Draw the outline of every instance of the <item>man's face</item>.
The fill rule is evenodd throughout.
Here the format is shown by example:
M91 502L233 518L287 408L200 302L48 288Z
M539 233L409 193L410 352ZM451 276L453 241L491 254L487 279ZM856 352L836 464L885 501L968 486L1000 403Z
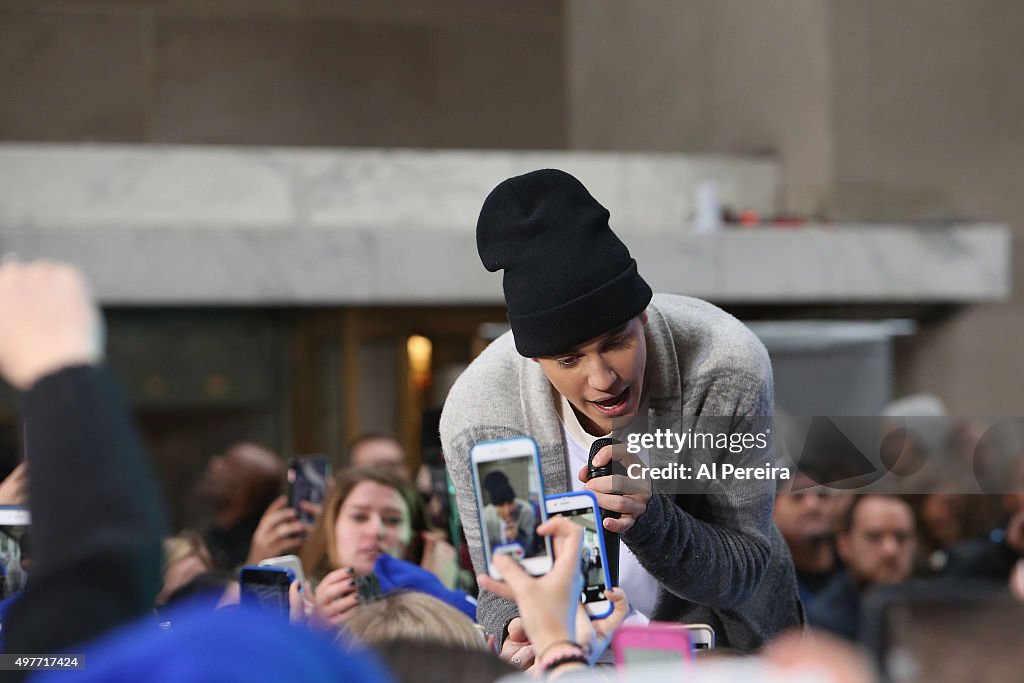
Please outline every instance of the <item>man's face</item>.
M913 516L910 506L897 498L881 496L869 496L858 504L854 512L851 529L838 537L838 551L855 581L861 584L891 584L906 580L911 574L916 541Z
M400 444L393 440L385 438L374 438L361 443L351 452L351 465L355 467L378 466L385 466L391 468L404 479L409 480L409 472L405 460L404 452Z
M775 498L774 519L780 531L786 540L791 543L807 542L828 537L832 530L831 509L826 495L813 492L800 492L796 493L779 493Z
M515 501L509 501L504 503L498 504L495 507L499 515L504 521L509 522L514 521L513 516L515 505Z
M644 331L648 316L644 312L621 327L590 340L560 355L536 358L551 384L573 406L583 427L593 435L605 435L613 429L613 420L632 417L637 413L642 391L646 364L646 343Z

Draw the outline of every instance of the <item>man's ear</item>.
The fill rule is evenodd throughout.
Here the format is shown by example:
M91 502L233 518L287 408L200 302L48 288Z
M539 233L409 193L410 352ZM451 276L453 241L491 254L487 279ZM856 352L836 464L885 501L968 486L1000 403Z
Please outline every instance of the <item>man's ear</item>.
M646 326L648 321L648 315L646 311L646 310L639 315L640 319L643 326Z
M539 358L537 357L531 357L530 361L531 360L536 363L539 363Z

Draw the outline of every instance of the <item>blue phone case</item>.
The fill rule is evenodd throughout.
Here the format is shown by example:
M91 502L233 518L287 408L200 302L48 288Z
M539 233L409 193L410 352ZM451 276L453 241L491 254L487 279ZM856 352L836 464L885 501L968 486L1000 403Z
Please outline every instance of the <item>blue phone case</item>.
M476 443L473 448L484 445L526 439L532 443L533 463L539 480L541 494L545 491L544 481L539 459L539 450L536 443L530 436L519 436ZM473 479L474 489L474 495L478 501L483 499L480 496L481 483L478 479L478 473L476 465L472 461L472 448L470 458L470 467ZM477 508L478 521L481 537L481 543L486 551L487 545L485 539L486 533L482 507L478 503ZM545 537L545 544L547 555L553 559L553 547L549 537ZM542 523L548 519L545 505L540 503L539 508ZM485 558L489 570L490 564L490 559L485 553ZM490 548L492 555L496 548Z
M601 556L606 590L611 586L611 580L608 565L608 559L604 539L602 521L600 510L596 497L592 492L584 490L576 491L558 494L553 494L545 497L545 514L548 514L546 510L548 501L556 500L562 498L584 495L590 499L594 513L598 532L597 534ZM607 612L599 614L587 614L592 619L599 619L608 616L613 610L613 605L609 599Z
M288 614L288 591L292 583L296 580L295 573L290 569L283 567L248 565L241 568L239 573L240 585L240 602L243 606L267 608L267 604L260 598L258 591L250 591L246 589L248 584L245 580L247 573L257 572L261 573L272 572L287 576L287 582L284 586L284 596L283 603L285 607L283 611L285 618ZM251 584L265 586L268 584Z

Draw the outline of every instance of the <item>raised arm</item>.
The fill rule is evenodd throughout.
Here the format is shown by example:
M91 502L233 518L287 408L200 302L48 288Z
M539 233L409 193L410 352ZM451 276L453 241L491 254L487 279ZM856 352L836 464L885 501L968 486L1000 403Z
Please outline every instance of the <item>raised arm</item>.
M109 373L99 365L102 357L102 322L81 273L68 265L40 262L28 264L8 263L0 267L0 372L21 394L20 400L27 454L31 463L30 494L35 565L28 586L11 609L5 627L6 652L46 654L73 651L75 647L151 610L160 580L161 539L165 531L164 508L148 459Z

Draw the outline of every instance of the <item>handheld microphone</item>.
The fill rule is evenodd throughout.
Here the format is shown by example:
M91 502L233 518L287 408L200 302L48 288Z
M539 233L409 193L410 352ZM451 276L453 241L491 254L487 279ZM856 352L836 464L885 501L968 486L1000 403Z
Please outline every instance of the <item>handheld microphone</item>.
M608 567L611 580L611 586L619 586L619 535L604 528L602 523L602 531L608 563ZM611 462L607 465L600 467L594 467L593 460L596 454L604 447L622 443L619 439L608 437L603 437L596 440L591 446L588 457L588 477L592 479L598 477L609 476L613 475L613 467ZM602 518L619 518L621 513L600 508Z

